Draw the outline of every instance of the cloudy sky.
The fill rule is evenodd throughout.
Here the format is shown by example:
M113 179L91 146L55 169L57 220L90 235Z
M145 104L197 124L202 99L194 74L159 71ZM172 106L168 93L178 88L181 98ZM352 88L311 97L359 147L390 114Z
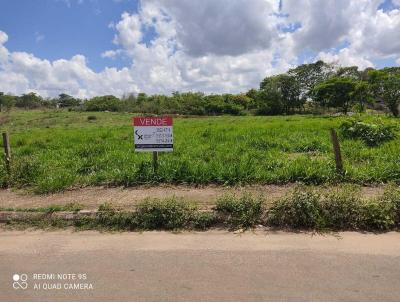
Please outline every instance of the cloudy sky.
M36 92L44 96L54 96L64 92L79 97L109 94L121 96L125 93L139 92L168 94L174 91L201 91L209 93L241 92L257 86L265 76L282 72L296 65L321 59L346 66L357 65L362 68L369 67L400 66L400 0L181 0L0 0L0 91L18 94L30 92Z

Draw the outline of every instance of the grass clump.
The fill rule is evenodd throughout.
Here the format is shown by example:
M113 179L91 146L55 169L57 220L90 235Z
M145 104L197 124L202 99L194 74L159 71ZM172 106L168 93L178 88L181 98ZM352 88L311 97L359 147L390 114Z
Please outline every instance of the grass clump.
M393 140L396 136L394 132L393 127L389 125L368 123L354 120L352 121L346 121L341 124L340 127L341 134L346 138L355 139L361 139L366 145L371 146L378 146L383 143L387 141Z
M395 217L394 216L395 222L400 228L400 187L397 186L393 184L390 184L386 189L383 195L380 199L383 203L384 202L392 204Z
M395 225L394 208L392 202L378 199L376 200L369 200L364 202L361 207L359 215L359 223L358 228L363 230L374 231L386 231L392 229Z
M395 187L390 187L380 198L365 200L360 197L360 192L358 188L351 186L345 185L340 187L320 192L316 188L304 187L299 187L294 190L292 194L274 202L267 214L267 224L271 226L280 227L287 227L295 229L334 230L355 230L378 231L386 231L394 228L400 226L400 189Z
M83 209L83 205L75 202L71 202L73 203L68 203L64 205L51 204L51 205L45 207L27 208L4 208L0 207L0 211L15 212L37 212L44 213L65 212L77 212Z
M94 115L89 115L87 118L88 121L93 121L97 120L97 117Z
M320 229L324 227L325 223L323 217L322 206L320 202L321 197L319 193L312 189L307 187L297 187L293 192L293 193L275 202L268 211L267 222L270 226L306 229Z
M249 194L244 194L238 198L236 195L225 195L218 199L215 209L217 213L221 214L226 217L224 222L228 224L232 229L247 228L252 227L261 222L261 218L263 213L263 200L260 198L256 198Z
M168 230L179 229L190 226L195 219L195 218L199 218L197 214L197 208L195 204L173 197L162 200L158 199L148 199L138 205L136 212L136 222L139 229L151 230L164 229ZM204 216L200 218L204 221Z
M206 230L213 226L216 221L216 218L215 213L207 212L203 212L199 211L197 212L196 212L193 218L192 225L193 228L199 230Z
M332 189L324 194L321 201L321 207L324 223L324 227L331 229L348 230L357 228L359 223L359 214L361 209L362 203L360 195L360 191L357 187L345 185L341 187Z

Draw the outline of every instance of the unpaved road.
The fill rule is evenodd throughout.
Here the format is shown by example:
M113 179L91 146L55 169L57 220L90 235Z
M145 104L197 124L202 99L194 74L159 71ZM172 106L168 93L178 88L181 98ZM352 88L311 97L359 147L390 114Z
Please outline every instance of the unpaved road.
M0 207L7 208L28 208L58 204L63 205L74 202L82 204L87 209L97 209L99 205L107 202L122 208L129 208L146 198L163 198L175 196L190 200L205 208L215 204L216 199L226 193L233 193L240 194L244 192L248 192L256 195L262 195L268 202L281 197L293 189L294 184L281 186L274 185L233 187L213 186L198 187L184 186L168 186L125 188L118 187L116 188L90 187L67 191L60 193L44 195L39 195L29 194L24 191L16 191L12 189L5 190L0 188ZM361 188L362 195L368 197L373 197L383 193L383 185L376 187L365 187Z
M47 232L37 231L4 231L0 232L0 301L7 301L177 301L370 301L389 301L398 302L400 298L400 233L390 233L378 235L354 233L342 233L335 235L321 235L263 232L236 234L219 231L175 234L162 232L103 234L96 232L84 232L72 233L68 231ZM13 284L17 287L12 278L14 274L27 274L27 289L13 289ZM91 284L94 289L68 289L70 284ZM38 279L39 274L45 273L50 280ZM68 279L74 276L57 274L75 274L75 280ZM35 284L42 287L34 290Z

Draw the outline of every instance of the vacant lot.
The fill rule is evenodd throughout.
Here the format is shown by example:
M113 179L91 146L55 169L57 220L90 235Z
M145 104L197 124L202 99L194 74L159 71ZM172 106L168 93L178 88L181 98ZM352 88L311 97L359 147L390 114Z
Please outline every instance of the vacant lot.
M131 125L131 113L98 113L55 111L14 111L8 114L2 112L0 118L1 129L10 132L13 158L11 177L7 177L3 166L0 167L0 181L3 185L7 182L13 187L31 188L38 193L55 192L78 186L107 185L135 186L141 184L167 183L172 184L278 184L296 182L319 184L340 181L368 184L394 181L400 182L400 137L377 147L368 147L362 141L342 139L342 148L346 172L343 178L336 176L328 129L338 126L350 117L323 117L301 116L277 117L220 117L198 118L174 118L174 153L161 154L159 170L156 176L152 171L150 154L133 153L133 131ZM400 121L394 118L362 115L356 118L364 121L384 123L398 127Z

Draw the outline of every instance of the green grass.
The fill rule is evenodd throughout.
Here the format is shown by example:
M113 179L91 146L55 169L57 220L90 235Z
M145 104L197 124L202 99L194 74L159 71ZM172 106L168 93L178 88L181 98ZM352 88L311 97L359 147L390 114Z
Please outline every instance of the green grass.
M10 132L13 159L11 178L7 177L4 167L0 164L0 184L10 183L12 187L21 187L31 189L38 193L56 192L77 186L98 185L116 185L133 186L141 184L172 183L203 184L228 184L264 183L277 184L293 182L303 182L309 184L318 184L342 181L363 184L387 182L391 181L400 183L400 136L377 147L369 147L357 140L342 140L342 149L346 174L340 177L335 174L334 163L328 130L332 127L338 128L347 117L295 116L285 117L232 117L174 118L174 152L160 154L158 174L154 174L151 165L151 154L133 153L133 131L131 125L131 113L98 113L55 111L15 111L8 117L2 112L0 121L1 129ZM399 119L363 115L361 120L373 123L378 118L383 124L397 126L396 133L399 134Z
M8 208L0 207L0 211L4 211L11 212L9 211L18 212L33 212L46 213L61 212L65 211L66 212L77 212L83 209L85 207L84 206L78 203L70 203L63 205L59 205L55 204L44 207L28 208L14 208L10 207Z
M230 230L254 228L259 225L281 229L304 230L331 231L358 230L380 232L400 229L400 188L395 186L387 186L385 193L373 199L364 199L360 198L358 187L346 185L330 189L318 187L299 186L284 197L276 200L271 204L266 204L262 198L246 194L240 196L228 195L221 197L212 211L202 211L190 201L173 197L162 199L148 199L140 203L134 212L115 209L111 204L102 204L94 215L83 215L68 219L52 214L36 217L23 216L22 218L10 217L6 222L6 226L47 228L52 227L63 228L71 226L81 230L86 229L138 231L149 230L206 230L213 227L223 228L227 225Z

